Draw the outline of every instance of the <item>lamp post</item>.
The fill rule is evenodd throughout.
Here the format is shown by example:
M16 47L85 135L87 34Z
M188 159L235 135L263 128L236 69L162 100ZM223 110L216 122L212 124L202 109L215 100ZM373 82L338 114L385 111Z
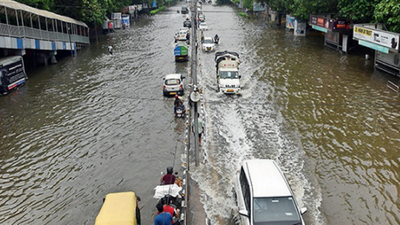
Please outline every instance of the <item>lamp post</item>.
M71 36L70 31L70 27L67 28L68 32L70 45L71 53L72 56L74 56L72 47Z

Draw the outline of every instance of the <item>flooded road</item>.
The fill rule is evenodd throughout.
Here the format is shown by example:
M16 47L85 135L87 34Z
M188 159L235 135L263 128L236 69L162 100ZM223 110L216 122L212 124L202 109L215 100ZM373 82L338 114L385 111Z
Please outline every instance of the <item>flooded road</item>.
M214 55L199 51L198 81L203 88L203 106L200 114L205 119L206 131L201 150L203 157L200 167L191 166L193 177L200 185L200 198L211 224L234 224L238 215L233 196L234 173L242 160L254 158L270 158L276 160L287 177L301 206L309 208L305 216L306 224L400 224L399 177L400 151L399 96L385 87L388 80L399 83L398 78L373 70L373 61L365 60L363 56L342 54L323 46L323 38L319 36L297 37L284 29L265 25L264 20L251 20L237 16L233 7L204 5L203 9L210 30L204 32L205 36L220 35L221 43L217 50L237 51L240 55L243 90L241 96L227 96L216 92ZM168 73L189 73L189 63L175 63L173 56L173 34L181 27L185 16L176 12L182 5L169 8L156 16L134 22L130 30L119 30L114 34L100 37L100 41L81 51L76 59L62 59L58 64L30 71L27 85L9 95L0 98L0 184L0 224L93 224L102 204L103 197L110 192L133 190L141 197L142 224L152 224L155 211L155 202L152 198L154 188L166 167L172 165L178 169L181 164L180 154L184 143L184 121L173 119L173 99L162 97L162 77ZM115 54L111 57L107 53L107 45L113 45Z

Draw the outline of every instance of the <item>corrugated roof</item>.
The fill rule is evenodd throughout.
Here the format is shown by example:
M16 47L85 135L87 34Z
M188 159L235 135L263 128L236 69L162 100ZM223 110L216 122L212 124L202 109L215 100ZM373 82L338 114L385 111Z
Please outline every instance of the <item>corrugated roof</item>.
M81 26L88 27L86 24L80 21L73 19L72 18L56 14L52 12L44 10L34 8L21 3L10 0L0 0L0 6L2 6L18 10L20 10L28 12L52 19L55 19L70 23L76 24Z

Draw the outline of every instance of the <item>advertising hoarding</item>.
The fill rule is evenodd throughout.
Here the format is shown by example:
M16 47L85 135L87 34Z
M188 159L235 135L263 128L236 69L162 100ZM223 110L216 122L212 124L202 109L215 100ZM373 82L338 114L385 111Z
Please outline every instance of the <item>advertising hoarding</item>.
M400 34L386 31L379 30L363 26L364 25L354 25L353 34L353 38L357 40L360 40L372 43L373 44L386 47L394 51L399 52L399 46Z

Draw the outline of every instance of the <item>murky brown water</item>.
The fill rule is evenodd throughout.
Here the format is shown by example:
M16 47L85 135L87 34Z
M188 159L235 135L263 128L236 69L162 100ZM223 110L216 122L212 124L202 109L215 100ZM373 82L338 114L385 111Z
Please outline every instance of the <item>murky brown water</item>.
M206 123L206 133L201 152L207 155L198 169L192 166L194 180L199 181L201 201L212 224L232 224L238 214L232 191L235 170L244 158L271 158L276 160L286 174L300 204L309 209L305 217L307 224L400 224L399 166L400 154L399 96L385 87L388 80L399 83L398 78L373 70L373 62L365 60L363 56L341 54L323 46L323 39L319 36L300 38L285 30L266 25L262 20L251 20L239 17L231 7L206 5L202 7L210 30L205 32L205 36L213 36L217 33L221 38L220 50L238 51L242 59L241 71L244 88L241 96L226 96L216 92L214 55L199 52L199 82L203 87L204 106L201 111ZM185 16L175 12L181 5L172 7L158 15L134 22L130 30L119 30L114 34L100 37L100 42L80 52L75 60L67 58L56 64L30 72L27 84L19 90L0 98L0 182L2 186L0 193L0 224L92 224L101 206L103 197L110 192L135 190L141 198L143 224L152 224L154 212L153 189L166 166L173 164L177 167L181 164L178 152L183 149L184 122L173 118L172 99L162 97L162 77L167 73L189 73L188 63L175 64L173 57L173 35L182 25ZM111 57L106 52L111 43L116 53Z

